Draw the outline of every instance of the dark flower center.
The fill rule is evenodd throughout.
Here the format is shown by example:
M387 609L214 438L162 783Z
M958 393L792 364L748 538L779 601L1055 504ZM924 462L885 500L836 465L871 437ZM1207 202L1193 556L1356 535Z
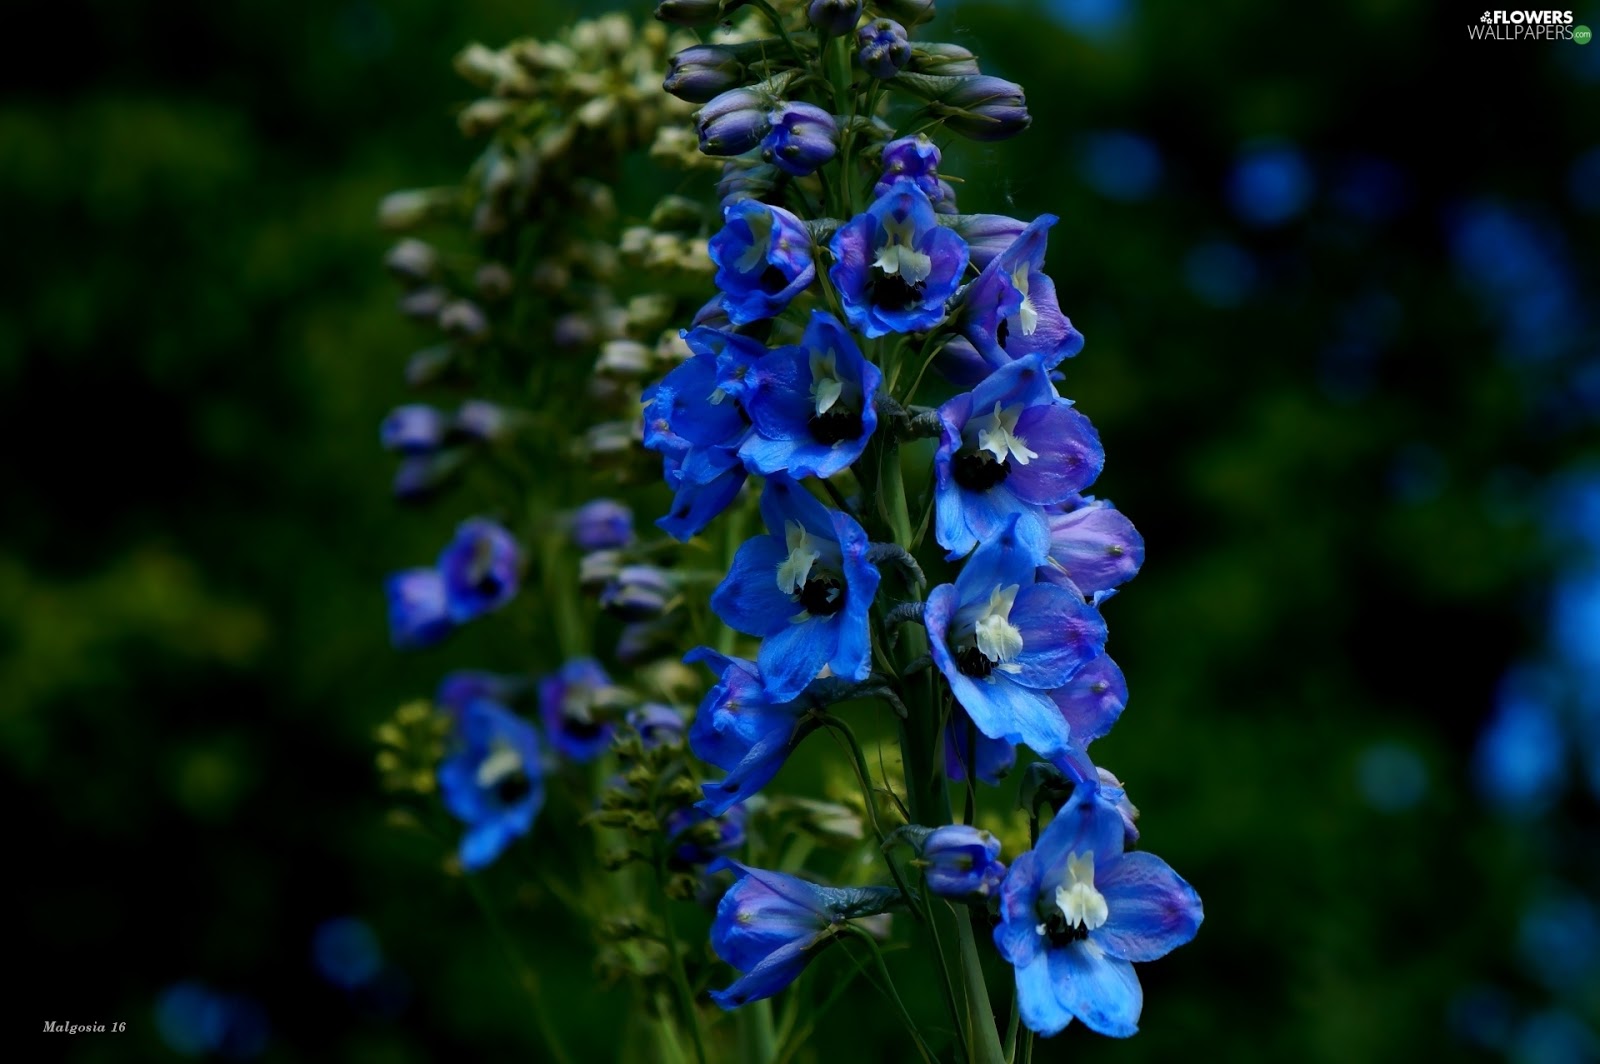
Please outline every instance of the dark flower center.
M959 671L968 676L979 679L988 677L993 671L995 663L985 655L975 645L965 648L956 655L956 663Z
M999 324L996 330L996 342L1003 350L1007 348L1007 343L1010 331L1008 319L1002 319Z
M818 442L829 445L843 441L859 439L863 430L862 413L847 409L836 404L825 412L812 416L808 421L808 429Z
M1087 938L1089 932L1087 926L1081 923L1069 925L1063 913L1057 907L1053 907L1043 921L1045 934L1052 946L1059 948Z
M498 595L502 588L502 583L498 576L492 572L485 572L477 578L473 586L477 592L487 598L492 598Z
M990 489L1006 479L1010 471L1009 464L996 460L989 451L976 448L964 447L954 455L952 471L954 479L959 486L971 491L980 492Z
M525 772L517 771L508 774L500 779L493 787L494 796L501 805L508 806L515 804L529 795L532 789L531 782Z
M810 577L798 593L798 601L806 612L814 616L831 616L843 609L845 602L845 587L837 577L824 573Z
M872 284L872 300L878 306L891 311L898 311L922 303L925 283L908 283L900 273L887 274L874 270L876 277Z
M791 281L777 265L769 265L759 277L759 283L762 289L769 294L777 294L786 288Z

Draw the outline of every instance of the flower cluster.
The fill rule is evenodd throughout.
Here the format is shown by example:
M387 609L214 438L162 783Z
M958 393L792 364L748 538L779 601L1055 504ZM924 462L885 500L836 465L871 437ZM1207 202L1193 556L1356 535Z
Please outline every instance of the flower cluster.
M1001 909L995 944L1016 968L1023 1020L1031 1030L1052 1035L1074 1017L1103 1034L1132 1034L1141 1002L1129 962L1153 959L1192 936L1201 919L1198 897L1158 859L1123 850L1137 836L1122 789L1086 753L1122 714L1127 687L1108 655L1101 603L1140 569L1144 544L1130 522L1109 503L1085 495L1105 462L1096 428L1059 390L1060 365L1084 346L1045 270L1050 214L1031 221L960 213L937 138L943 132L982 141L1015 135L1030 123L1021 88L982 72L965 48L912 41L932 4L817 2L805 7L806 26L776 22L777 39L698 43L673 58L665 89L702 106L694 118L700 152L722 161L721 227L707 243L718 291L682 335L690 355L643 393L643 445L660 454L672 501L658 526L683 541L703 534L724 511L743 512L746 483L758 477L761 532L738 543L709 605L725 626L758 642L750 657L702 647L685 660L709 665L716 677L689 730L692 751L727 776L707 783L700 808L712 815L747 800L771 782L797 744L820 727L848 728L828 707L864 697L889 702L930 742L905 744L908 824L894 837L910 845L926 893ZM718 913L712 944L744 976L716 999L726 1007L781 990L840 922L813 885L744 867ZM1005 866L996 836L949 820L948 802L925 757L942 736L947 777L995 782L1027 747L1076 787L1035 846ZM691 21L738 5L668 3L657 17ZM917 406L927 368L946 380L943 403ZM926 591L922 565L956 567L953 578ZM907 484L926 484L919 522ZM943 554L918 560L928 530ZM925 668L941 677L935 689L919 679Z

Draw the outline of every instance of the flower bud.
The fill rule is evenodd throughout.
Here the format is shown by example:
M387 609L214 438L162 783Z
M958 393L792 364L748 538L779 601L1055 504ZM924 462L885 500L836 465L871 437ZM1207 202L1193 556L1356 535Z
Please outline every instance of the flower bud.
M381 446L388 451L409 455L418 455L432 453L442 444L449 426L446 417L436 408L423 404L410 404L393 409L381 422L379 432Z
M584 552L618 548L628 545L633 540L633 516L630 507L618 501L604 498L592 500L577 509L572 518L571 535L574 545Z
M937 170L942 158L939 149L924 133L897 139L883 148L881 177L873 189L874 198L880 198L887 193L898 178L911 178L936 204L940 191Z
M450 373L455 364L455 356L452 348L447 345L437 345L413 353L407 360L404 376L407 384L415 389L438 382Z
M993 214L955 215L948 223L967 243L972 265L980 270L986 267L994 258L1007 249L1026 228L1026 223L1007 216Z
M745 199L755 199L762 200L771 193L780 174L776 166L739 159L734 159L725 164L722 176L716 187L720 206L724 208Z
M461 110L457 117L458 126L463 135L469 138L475 138L488 135L498 128L514 113L516 105L510 101L496 98L485 98L473 102Z
M640 378L650 373L653 363L652 349L637 341L625 340L612 340L604 344L596 364L596 371L607 376L630 378Z
M806 11L811 25L820 32L837 36L847 35L854 30L862 14L863 4L860 0L811 0Z
M385 582L391 640L396 649L411 649L433 645L450 633L454 626L450 617L444 579L436 569L419 568L392 574Z
M514 64L509 57L474 41L454 57L453 64L457 74L481 89L490 90L499 82L514 73Z
M489 325L487 317L481 308L471 301L458 299L448 303L439 311L438 324L445 333L453 338L476 342L480 341L488 335Z
M838 128L833 116L813 104L788 102L769 113L771 130L761 142L763 159L792 176L805 176L811 174L834 157L838 149Z
M478 293L485 301L497 302L510 295L514 286L514 280L510 271L503 264L496 262L486 262L479 266L474 277L474 283Z
M690 27L706 26L716 21L721 15L721 0L663 0L657 6L654 14L657 20L676 25Z
M587 553L579 561L579 585L586 590L594 590L605 586L620 573L623 566L623 555L620 550L610 549L602 549Z
M626 621L643 621L662 616L675 594L667 573L656 566L644 565L627 565L601 591L599 602L602 609Z
M385 196L378 207L378 220L381 227L391 231L404 231L412 229L434 218L447 209L455 194L455 190L446 188L397 191Z
M957 78L954 86L929 103L930 112L943 118L946 126L956 133L977 141L996 141L1008 138L1024 131L1031 123L1022 87L1005 79L984 75Z
M624 626L618 638L615 653L617 660L625 666L635 667L655 657L677 651L680 634L677 618L666 617L647 621L630 623Z
M936 13L934 0L873 0L873 6L879 13L898 20L908 26L915 26L932 19Z
M911 47L903 26L891 19L879 18L867 23L860 28L857 35L859 66L871 76L881 79L893 78L907 65L911 57Z
M998 859L1001 847L1000 841L990 833L968 825L946 825L935 829L923 840L921 852L928 889L941 896L959 898L974 896L987 896L997 890L1006 868Z
M451 482L464 465L465 455L458 449L449 449L433 453L408 456L402 460L396 469L392 484L392 494L397 501L409 504L423 503L432 498Z
M639 733L644 749L651 750L666 745L675 745L683 743L686 727L683 714L669 706L651 701L628 711L626 722Z
M689 47L671 57L662 87L669 94L690 103L707 103L725 91L741 86L744 82L746 69L734 49L723 45L702 44Z
M969 49L953 43L928 42L914 45L912 57L906 70L916 73L951 76L976 75L981 73L976 57Z
M398 242L385 256L384 265L391 274L408 285L420 285L431 279L438 266L438 254L432 246L422 241L409 238Z
M707 155L722 157L742 154L760 144L770 128L768 113L770 102L760 91L749 88L738 88L724 92L705 105L696 115L695 121L700 150Z
M648 220L650 228L660 231L691 233L698 231L705 220L705 211L699 200L677 195L668 195L659 201L653 209Z
M436 321L448 298L446 290L436 284L415 289L402 296L398 302L398 307L402 314L415 321L432 323Z
M455 434L480 443L494 443L508 438L525 416L485 400L466 400L459 406L451 428Z

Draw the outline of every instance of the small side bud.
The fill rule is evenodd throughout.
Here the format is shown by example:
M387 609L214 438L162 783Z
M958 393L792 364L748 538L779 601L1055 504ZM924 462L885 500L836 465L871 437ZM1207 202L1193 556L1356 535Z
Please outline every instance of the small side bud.
M857 33L858 62L862 69L876 79L893 79L910 62L912 49L904 26L892 19L878 18L863 25Z

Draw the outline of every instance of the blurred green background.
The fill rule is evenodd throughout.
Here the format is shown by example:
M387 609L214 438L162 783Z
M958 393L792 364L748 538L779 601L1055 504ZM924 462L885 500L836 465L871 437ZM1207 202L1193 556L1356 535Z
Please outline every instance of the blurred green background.
M951 153L964 209L1059 214L1050 263L1068 313L1089 339L1066 388L1101 430L1109 465L1096 490L1133 517L1149 543L1146 569L1106 610L1133 696L1121 726L1095 750L1144 809L1144 841L1199 887L1208 919L1196 943L1145 969L1144 1032L1127 1044L1071 1033L1041 1047L1037 1060L1589 1059L1600 994L1593 958L1551 981L1518 920L1539 892L1594 890L1594 801L1575 789L1530 817L1494 808L1474 785L1473 752L1508 668L1540 647L1557 554L1540 531L1540 486L1596 449L1600 351L1592 318L1600 218L1600 46L1466 41L1475 9L1412 0L1302 5L1125 0L966 3L934 25L1028 88L1035 125L1020 141ZM395 311L373 208L393 188L455 182L471 157L452 116L472 93L449 69L461 45L549 33L576 14L627 7L528 0L118 3L75 0L19 7L59 27L21 44L4 71L0 123L0 423L8 454L0 473L0 789L13 826L7 1034L32 1058L177 1060L161 1021L179 993L220 995L244 1016L221 1055L266 1060L540 1059L524 1006L478 913L428 850L386 828L372 764L372 728L452 665L546 669L489 639L404 657L388 648L380 583L386 571L432 557L458 514L397 509L375 426L405 395L399 371L420 337ZM604 1059L625 995L595 991L584 934L534 907L518 923L579 1058ZM865 992L838 1007L808 1059L887 1059L908 1054ZM361 919L382 952L380 976L348 991L319 975L313 936L343 916ZM127 1024L127 1033L38 1037L50 1020ZM1560 1037L1528 1035L1528 1017L1554 1017Z

